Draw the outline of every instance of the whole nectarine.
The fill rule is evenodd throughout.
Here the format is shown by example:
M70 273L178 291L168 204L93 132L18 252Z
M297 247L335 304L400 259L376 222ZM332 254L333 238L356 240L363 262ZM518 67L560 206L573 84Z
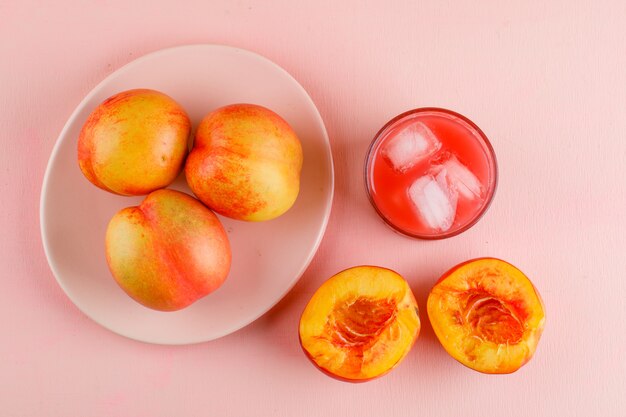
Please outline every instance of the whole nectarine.
M121 92L107 99L92 112L81 130L78 142L78 160L81 171L93 184L107 191L122 195L143 195L170 184L181 171L187 151L188 139L190 132L190 120L181 106L168 96L157 91L144 89L137 89Z
M256 221L270 220L283 214L293 205L299 193L301 168L303 159L301 143L289 124L273 111L257 105L247 104L234 104L213 111L202 120L197 130L193 147L185 165L186 178L191 189L198 198L208 206L222 215L239 220Z
M162 189L150 193L139 206L122 209L111 220L106 231L106 258L110 269L117 282L126 293L141 304L156 310L169 311L182 309L215 290L226 280L231 264L231 251L229 241L221 223L215 214L193 197L175 190Z

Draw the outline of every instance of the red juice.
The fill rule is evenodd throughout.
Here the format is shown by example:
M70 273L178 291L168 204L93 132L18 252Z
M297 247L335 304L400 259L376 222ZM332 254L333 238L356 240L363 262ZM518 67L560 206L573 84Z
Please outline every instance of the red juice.
M365 169L367 189L372 205L387 223L401 233L418 238L435 239L453 236L466 230L477 222L488 207L495 191L497 179L497 166L494 152L484 133L473 123L463 116L448 110L433 108L423 108L410 111L394 118L378 132L368 152Z

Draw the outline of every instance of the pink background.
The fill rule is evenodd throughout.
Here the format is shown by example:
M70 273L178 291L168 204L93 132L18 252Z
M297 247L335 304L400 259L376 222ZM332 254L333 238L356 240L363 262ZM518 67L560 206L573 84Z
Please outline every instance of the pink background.
M0 272L2 300L0 308L0 414L8 416L338 416L342 415L441 416L626 415L625 339L626 159L626 7L624 2L554 1L448 1L366 2L220 1L168 2L150 1L104 1L0 2L0 189ZM181 347L148 345L120 337L98 326L75 308L52 277L42 249L38 222L39 196L46 163L59 132L76 105L106 75L139 56L162 48L189 43L222 43L250 49L275 61L299 80L315 101L327 126L335 158L336 194L327 233L311 266L293 290L269 313L239 332L213 342ZM365 150L376 131L392 116L418 106L445 106L471 117L490 136L500 163L500 184L490 211L473 229L457 237L439 242L413 241L390 232L368 204L361 178ZM302 355L296 338L299 315L315 289L334 272L358 264L375 264L395 269L409 280L422 310L423 330L413 350L396 370L382 378L359 386L338 382L317 371ZM517 373L506 376L488 376L469 371L448 356L435 338L424 311L428 291L440 274L458 262L477 256L496 256L510 261L526 272L540 290L547 308L547 326L534 359Z

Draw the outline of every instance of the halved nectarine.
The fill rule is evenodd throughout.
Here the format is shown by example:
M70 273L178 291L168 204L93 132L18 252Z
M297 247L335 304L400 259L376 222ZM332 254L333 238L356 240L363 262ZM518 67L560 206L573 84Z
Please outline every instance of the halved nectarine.
M504 261L493 258L480 258L462 263L444 274L430 292L427 304L427 312L434 331L443 346L450 355L464 365L479 372L494 374L512 373L528 362L533 355L544 327L545 316L543 303L538 292L531 282L519 269Z
M417 304L410 288L402 276L388 269L372 266L361 266L348 269L335 275L325 282L315 293L303 312L300 322L299 331L301 345L308 358L322 371L338 379L351 382L363 382L383 375L399 364L409 351L417 338L420 328L420 322Z

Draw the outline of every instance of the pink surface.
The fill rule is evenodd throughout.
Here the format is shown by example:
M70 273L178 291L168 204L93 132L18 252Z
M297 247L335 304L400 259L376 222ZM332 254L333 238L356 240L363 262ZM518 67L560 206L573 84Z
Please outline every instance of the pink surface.
M624 2L496 2L394 2L394 6L354 1L299 6L288 2L147 2L52 2L48 5L0 2L0 135L1 139L0 268L3 301L0 305L0 408L6 416L170 416L174 415L261 416L419 415L442 416L625 415L625 279L626 140L625 9ZM287 69L308 90L326 122L335 156L336 195L328 231L310 268L287 297L266 315L241 331L214 342L182 347L165 347L134 342L105 330L80 313L62 292L46 264L39 233L39 195L46 162L58 134L75 106L94 85L120 66L145 53L175 45L201 42L231 44L261 53ZM490 211L472 230L446 241L431 242L411 240L392 233L369 206L361 179L364 153L373 135L390 117L417 106L444 106L471 117L492 140L500 165L500 184ZM415 346L401 366L385 377L363 385L350 385L330 379L313 368L301 352L297 340L297 320L306 302L323 280L343 268L365 263L391 267L408 278L422 310L423 330ZM440 274L458 262L477 256L496 256L512 262L528 274L540 290L547 308L547 326L534 359L516 374L490 377L472 372L450 358L436 340L424 314L427 292Z

